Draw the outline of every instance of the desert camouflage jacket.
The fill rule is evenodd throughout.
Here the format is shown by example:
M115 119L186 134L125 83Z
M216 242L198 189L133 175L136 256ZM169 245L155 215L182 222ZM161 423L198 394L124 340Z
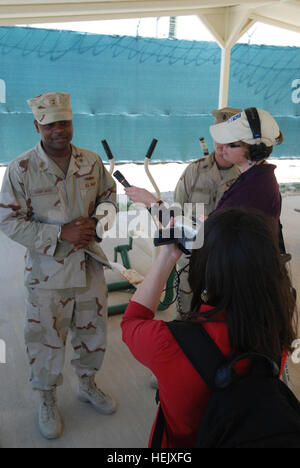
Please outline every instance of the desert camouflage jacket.
M29 287L49 289L60 289L86 286L86 277L85 264L87 252L80 250L75 252L73 246L67 241L58 242L58 233L61 226L81 216L93 216L100 203L116 203L116 184L105 168L99 156L95 153L72 145L72 154L67 175L48 157L40 142L37 146L12 161L6 170L0 194L0 229L10 238L27 248L25 259L25 285ZM99 246L97 250L99 259L103 263L107 263L107 258Z
M223 194L237 178L240 174L239 170L235 165L231 168L223 170L218 168L217 164L214 157L214 152L209 155L190 164L186 169L177 184L174 194L174 201L180 204L184 209L184 203L190 203L194 204L199 203L204 203L204 214L207 216L214 210L218 202L222 198ZM193 214L195 215L194 209Z

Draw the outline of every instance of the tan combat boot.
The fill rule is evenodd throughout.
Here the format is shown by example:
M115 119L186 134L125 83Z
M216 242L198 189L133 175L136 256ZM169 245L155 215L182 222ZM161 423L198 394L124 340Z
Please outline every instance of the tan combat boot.
M109 415L115 412L117 407L116 403L113 398L106 394L101 391L96 385L94 375L89 377L84 377L79 379L79 386L78 397L80 401L89 402L94 406L96 410L103 414Z
M63 421L57 406L56 395L56 389L53 389L49 391L40 391L41 403L39 411L39 426L41 434L47 439L51 440L59 438L63 432Z

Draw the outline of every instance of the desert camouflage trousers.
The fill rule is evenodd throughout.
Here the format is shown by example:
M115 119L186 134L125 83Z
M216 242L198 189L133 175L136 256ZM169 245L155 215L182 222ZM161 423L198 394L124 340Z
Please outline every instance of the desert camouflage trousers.
M65 351L67 336L70 331L74 354L71 362L78 377L94 375L100 368L102 364L106 347L107 301L107 289L102 265L90 258L86 261L87 281L87 287L57 290L45 290L37 288L28 288L26 302L25 340L31 368L31 380L34 390L49 390L54 386L62 385L63 379L62 373L65 357Z

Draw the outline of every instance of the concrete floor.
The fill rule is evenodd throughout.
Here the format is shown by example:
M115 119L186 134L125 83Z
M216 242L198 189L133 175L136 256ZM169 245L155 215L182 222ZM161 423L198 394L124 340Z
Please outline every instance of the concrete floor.
M135 360L121 340L120 315L109 317L109 344L103 367L97 378L97 383L106 391L110 392L119 402L118 412L111 416L103 416L98 414L88 405L76 399L77 380L70 365L71 349L70 342L67 347L64 384L58 391L59 403L65 422L65 432L60 440L48 442L40 436L37 424L38 397L32 390L28 381L29 372L23 337L24 312L23 263L24 249L11 241L0 232L0 339L6 342L6 364L0 364L1 397L0 402L0 446L4 448L139 448L146 447L149 433L156 410L155 391L150 388L150 372ZM294 286L298 291L298 304L300 295L300 213L295 212L295 208L300 209L300 195L283 196L283 209L282 220L286 245L287 249L293 256L290 266ZM130 253L133 268L144 274L151 263L151 246L140 240L134 243L135 250ZM300 400L300 364L295 364L290 359L289 368L292 388ZM127 302L130 296L126 293L112 293L109 298L110 304ZM113 248L117 241L104 240L104 248L113 261ZM172 309L158 313L158 317L168 320L172 318ZM106 272L107 281L119 279L117 274Z

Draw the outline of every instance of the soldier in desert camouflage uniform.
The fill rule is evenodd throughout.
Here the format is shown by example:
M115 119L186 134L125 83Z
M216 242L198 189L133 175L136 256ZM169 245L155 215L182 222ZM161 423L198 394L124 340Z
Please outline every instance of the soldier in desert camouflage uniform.
M47 93L27 101L35 116L34 124L42 140L34 148L12 161L5 174L0 196L0 228L9 237L27 248L25 259L25 285L27 290L25 340L31 367L33 388L40 391L41 399L39 422L41 433L48 439L58 438L62 433L63 423L56 404L56 386L61 385L65 346L68 330L71 330L74 355L72 362L79 379L79 398L90 402L101 412L107 414L114 412L117 406L114 400L96 387L94 376L101 366L106 347L107 295L103 266L107 261L105 254L95 241L99 206L103 206L103 210L114 207L116 200L116 185L97 154L70 144L73 136L72 113L69 93Z

